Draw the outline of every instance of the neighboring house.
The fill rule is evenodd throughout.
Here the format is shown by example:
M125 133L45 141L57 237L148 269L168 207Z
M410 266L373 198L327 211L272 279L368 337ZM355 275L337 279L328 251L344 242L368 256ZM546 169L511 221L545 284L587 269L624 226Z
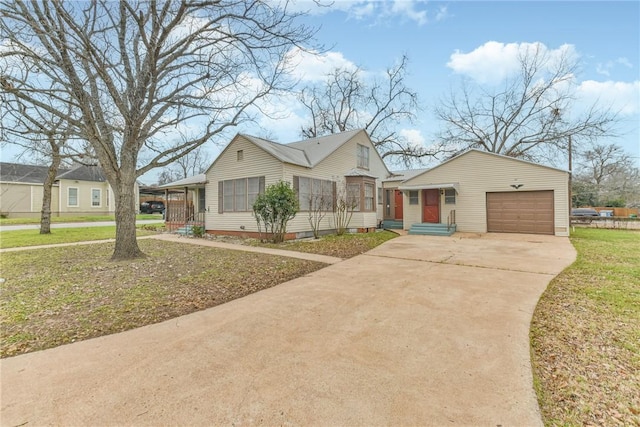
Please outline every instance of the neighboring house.
M115 206L111 189L102 172L98 166L78 166L73 168L59 170L52 188L51 212L54 216L87 215L110 215L114 213ZM5 216L18 217L36 217L40 215L42 207L43 185L48 170L47 166L26 165L11 163L0 163L0 213Z
M236 135L204 174L161 186L168 190L184 188L185 200L192 200L195 208L185 209L191 216L174 218L174 222L189 222L195 219L194 212L201 212L198 223L204 224L207 233L246 236L257 236L259 231L251 209L254 199L269 185L282 180L290 183L298 196L300 210L288 226L288 239L312 236L309 218L318 199L330 200L319 229L325 233L335 231L333 208L336 199L345 197L355 202L355 211L348 227L353 231L372 231L380 226L409 230L409 234L451 234L455 231L483 233L488 232L532 233L567 236L569 232L568 172L504 156L477 150L469 150L430 169L419 169L390 173L365 130L355 130L288 144L282 144L242 134Z

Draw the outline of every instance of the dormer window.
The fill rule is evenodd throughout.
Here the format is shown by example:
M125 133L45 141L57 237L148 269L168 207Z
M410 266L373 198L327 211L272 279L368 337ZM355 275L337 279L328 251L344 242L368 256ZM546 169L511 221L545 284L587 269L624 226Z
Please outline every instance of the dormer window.
M357 167L360 168L369 170L369 147L359 144L357 144Z

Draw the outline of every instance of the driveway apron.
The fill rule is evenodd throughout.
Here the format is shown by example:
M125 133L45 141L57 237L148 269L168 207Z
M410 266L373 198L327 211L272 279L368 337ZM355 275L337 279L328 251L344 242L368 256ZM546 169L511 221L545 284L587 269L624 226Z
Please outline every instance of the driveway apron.
M135 330L6 359L0 361L1 403L0 423L4 426L28 425L290 425L353 426L502 425L535 426L542 425L532 384L528 334L531 317L538 299L550 280L575 259L575 252L567 238L525 235L467 235L458 233L452 237L401 236L371 251L283 284L214 308Z

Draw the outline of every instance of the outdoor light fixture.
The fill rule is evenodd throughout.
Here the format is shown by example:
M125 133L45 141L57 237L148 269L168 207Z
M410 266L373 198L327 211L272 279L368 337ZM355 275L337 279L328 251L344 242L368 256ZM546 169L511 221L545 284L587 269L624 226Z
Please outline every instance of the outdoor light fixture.
M511 184L510 186L517 190L522 187L523 187L524 184Z

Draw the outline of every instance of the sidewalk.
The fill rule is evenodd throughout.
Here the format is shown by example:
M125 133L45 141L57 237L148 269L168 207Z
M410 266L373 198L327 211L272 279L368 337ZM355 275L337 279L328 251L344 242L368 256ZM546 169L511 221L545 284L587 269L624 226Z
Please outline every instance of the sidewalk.
M307 260L330 264L335 264L344 260L341 258L309 253L260 247L248 246L240 244L225 243L201 238L197 238L185 237L173 234L157 234L159 235L142 236L137 239L152 239L212 247L230 250L236 250L248 252L255 252ZM52 247L62 247L78 245L85 245L114 242L115 239L76 242L33 246L10 248L0 249L0 253L30 250Z

